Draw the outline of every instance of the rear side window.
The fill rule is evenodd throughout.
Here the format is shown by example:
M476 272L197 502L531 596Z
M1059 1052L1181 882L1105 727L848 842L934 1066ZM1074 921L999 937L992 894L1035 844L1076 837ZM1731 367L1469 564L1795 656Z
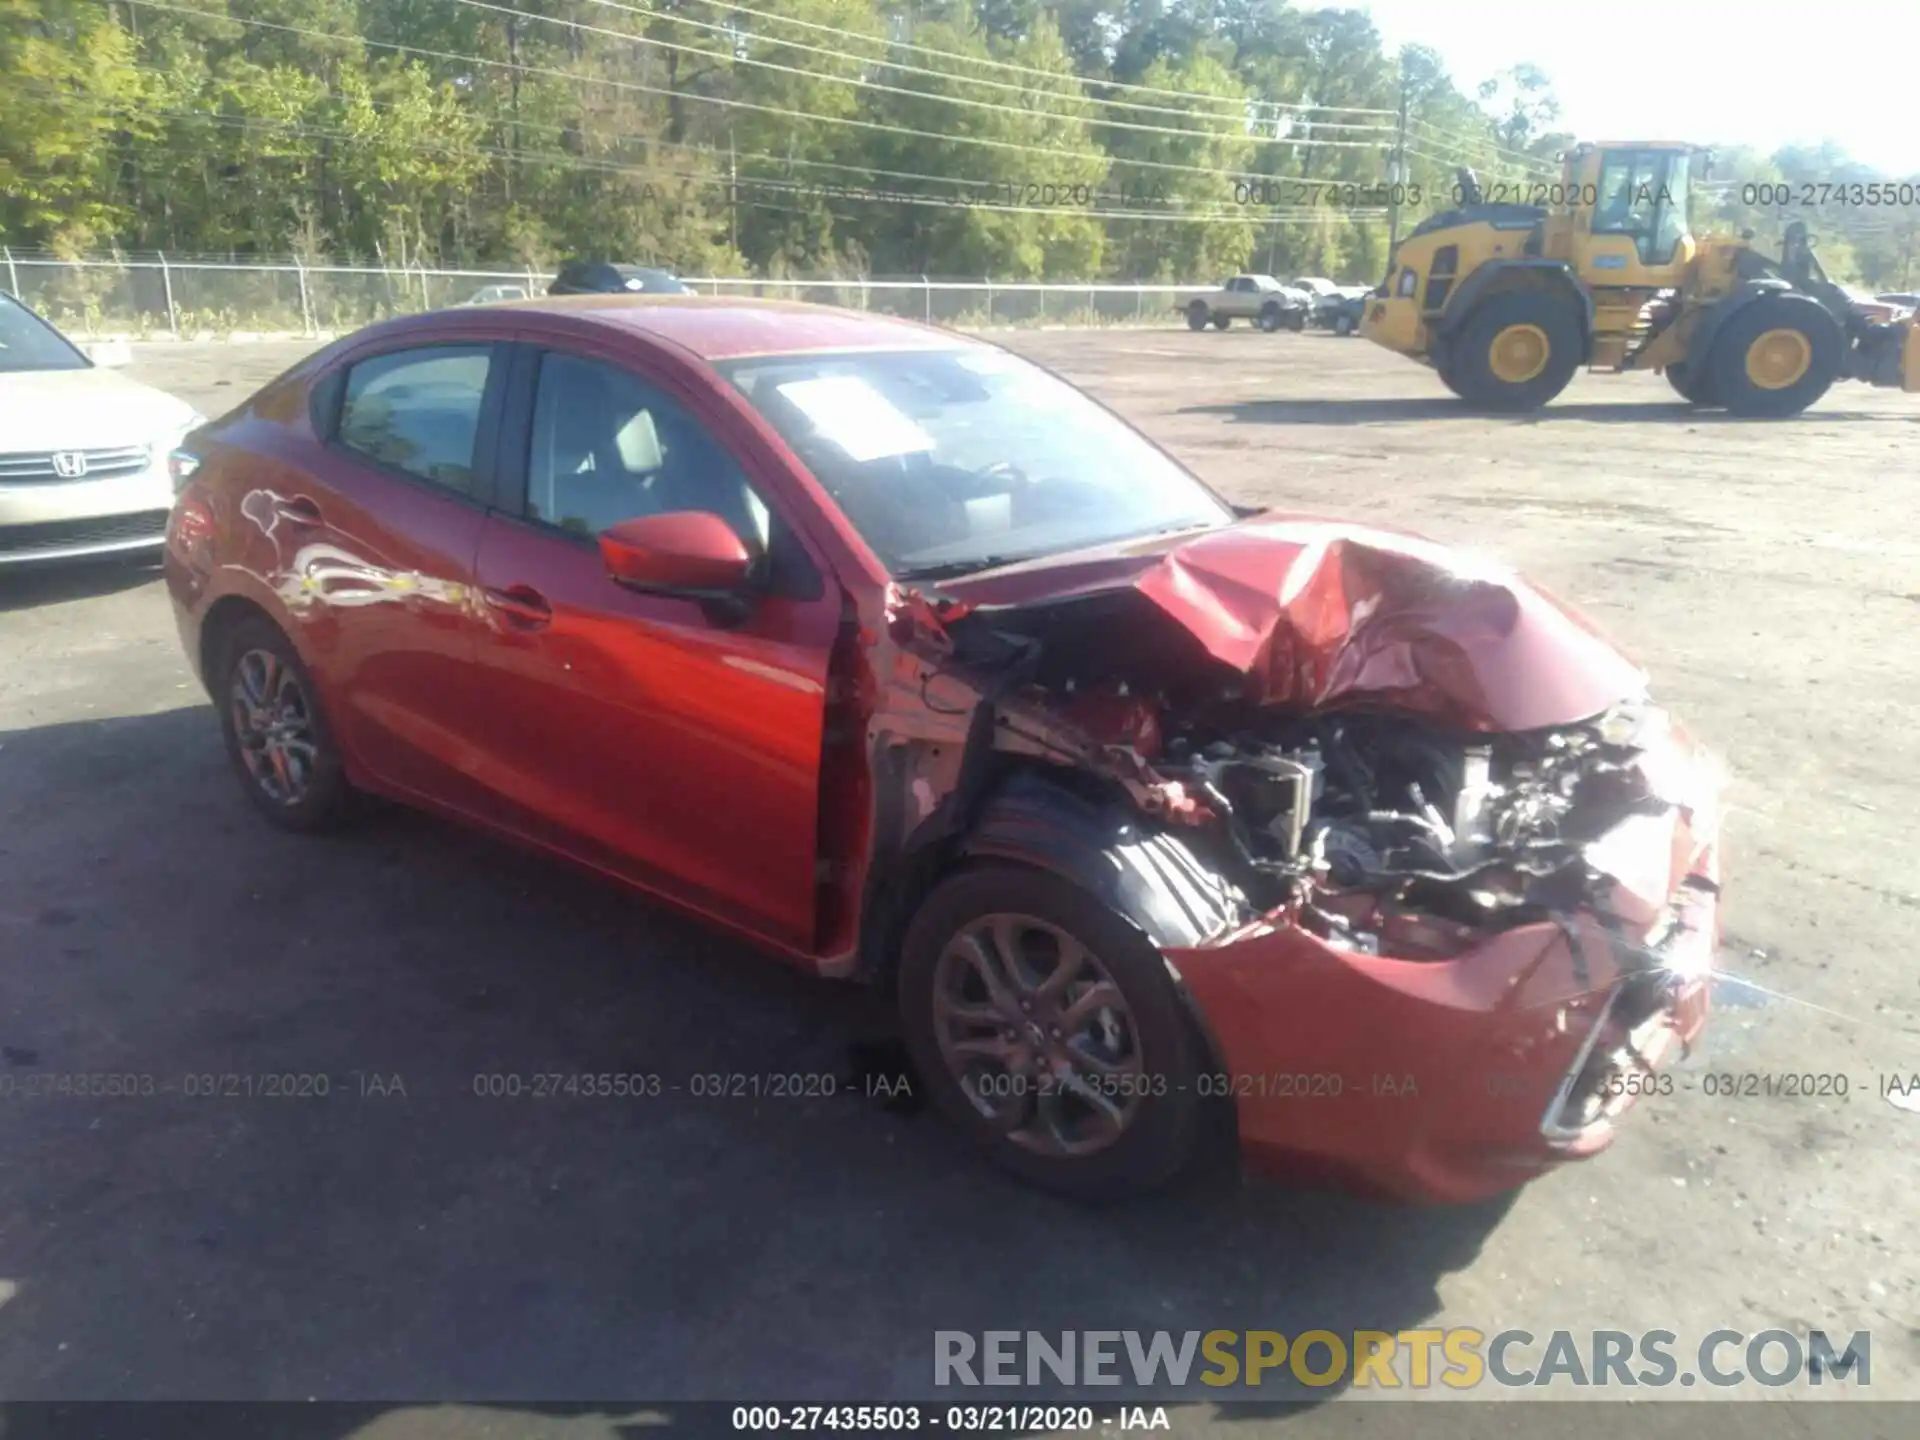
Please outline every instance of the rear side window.
M475 486L474 458L492 353L490 345L424 347L376 356L347 370L336 435L337 443L374 461L470 496Z

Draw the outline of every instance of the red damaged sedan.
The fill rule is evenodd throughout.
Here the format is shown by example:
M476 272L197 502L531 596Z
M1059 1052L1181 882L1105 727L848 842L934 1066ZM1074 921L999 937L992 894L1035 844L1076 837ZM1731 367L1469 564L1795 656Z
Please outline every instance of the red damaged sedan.
M671 297L582 297L448 311L375 325L316 354L177 451L165 570L185 647L215 704L239 780L267 818L300 831L339 822L365 793L412 803L564 856L696 913L810 971L887 987L931 1098L993 1157L1034 1183L1081 1196L1121 1195L1170 1180L1195 1153L1203 1110L1229 1101L1248 1161L1423 1200L1485 1197L1605 1147L1647 1075L1703 1025L1718 922L1718 772L1646 695L1643 675L1583 621L1520 579L1411 537L1326 520L1239 512L1117 417L1061 380L997 347L903 322L803 305Z

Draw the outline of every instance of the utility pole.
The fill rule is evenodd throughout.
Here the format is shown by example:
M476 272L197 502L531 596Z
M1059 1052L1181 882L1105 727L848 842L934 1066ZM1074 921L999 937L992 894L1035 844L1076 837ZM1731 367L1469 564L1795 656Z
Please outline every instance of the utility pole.
M737 184L737 160L733 125L729 123L729 152L730 238L731 248L738 254L738 207Z
M1395 141L1389 179L1389 255L1399 239L1401 199L1406 184L1407 164L1407 135L1409 119L1410 89L1406 61L1406 53L1403 47L1400 56L1400 83Z

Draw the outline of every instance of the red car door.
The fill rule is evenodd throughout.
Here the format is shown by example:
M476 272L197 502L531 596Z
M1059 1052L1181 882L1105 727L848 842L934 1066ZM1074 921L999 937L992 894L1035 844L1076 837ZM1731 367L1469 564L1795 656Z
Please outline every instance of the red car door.
M472 566L489 503L498 408L510 346L484 339L411 343L358 356L321 383L315 410L320 444L302 460L296 482L248 494L242 507L273 540L277 558L271 582L284 598L336 710L332 718L351 757L384 784L431 802L471 811L478 799L459 725L471 708L477 613L472 591Z
M718 402L672 380L662 361L640 370L626 357L569 340L564 348L522 348L503 426L500 507L485 524L474 568L480 600L478 758L501 824L794 950L813 948L818 782L828 660L841 615L838 589L779 513L746 448L730 442ZM609 577L594 537L609 524L645 514L687 510L716 512L770 562L771 583L744 617L717 615L694 600L636 593Z

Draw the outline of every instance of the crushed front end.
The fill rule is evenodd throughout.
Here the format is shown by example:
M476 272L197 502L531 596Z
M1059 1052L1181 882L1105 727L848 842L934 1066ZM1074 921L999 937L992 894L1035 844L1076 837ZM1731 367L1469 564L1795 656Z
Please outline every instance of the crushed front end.
M1368 724L1363 747L1346 720L1312 724L1280 745L1241 739L1235 752L1199 762L1219 776L1204 793L1218 793L1264 911L1246 927L1167 955L1213 1032L1249 1161L1271 1169L1317 1171L1399 1197L1462 1202L1511 1189L1560 1162L1596 1154L1675 1045L1690 1045L1706 1018L1711 960L1720 934L1717 770L1653 709L1635 706L1574 726L1462 745L1415 727Z
M1220 902L1206 934L1157 932L1150 905L1130 916L1160 948L1208 1035L1216 1068L1201 1083L1234 1101L1243 1151L1253 1167L1329 1178L1403 1198L1462 1202L1512 1189L1561 1162L1596 1154L1675 1047L1689 1046L1703 1025L1719 928L1721 770L1645 693L1644 676L1585 621L1520 580L1411 538L1313 520L1260 518L1151 552L1104 556L1047 573L1007 571L968 586L946 676L992 663L998 645L1018 666L974 687L975 742L994 751L972 773L1051 772L1078 794L1108 794Z

